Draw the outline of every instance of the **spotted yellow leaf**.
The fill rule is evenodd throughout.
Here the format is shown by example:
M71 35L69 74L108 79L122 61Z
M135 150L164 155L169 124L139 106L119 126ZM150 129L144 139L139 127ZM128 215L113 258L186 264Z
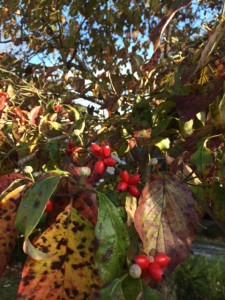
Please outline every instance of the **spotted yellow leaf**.
M99 299L98 292L100 288L100 281L94 260L94 228L90 222L78 214L77 210L69 206L59 214L55 222L41 234L39 238L34 242L34 246L41 251L52 255L51 257L38 261L28 257L22 275L22 279L19 287L17 299L21 299L26 300L30 299L35 300L44 300L42 299L54 300L91 299L89 300Z

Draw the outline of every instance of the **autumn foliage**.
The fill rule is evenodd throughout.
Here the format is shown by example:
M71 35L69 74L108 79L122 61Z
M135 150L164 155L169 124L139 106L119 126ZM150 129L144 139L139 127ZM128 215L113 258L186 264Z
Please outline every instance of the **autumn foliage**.
M171 274L179 264L187 258L199 224L206 212L221 229L225 230L225 172L224 135L225 131L224 58L225 45L223 39L225 28L225 17L214 18L207 26L211 29L206 36L194 25L188 29L182 22L193 20L199 16L191 1L181 0L166 4L161 1L50 1L17 1L13 5L10 1L0 1L1 12L0 85L0 274L3 275L12 254L18 236L24 236L23 249L27 256L18 290L17 300L119 299L123 300L150 299L161 299L160 288L169 282ZM219 10L221 6L206 0L202 7Z

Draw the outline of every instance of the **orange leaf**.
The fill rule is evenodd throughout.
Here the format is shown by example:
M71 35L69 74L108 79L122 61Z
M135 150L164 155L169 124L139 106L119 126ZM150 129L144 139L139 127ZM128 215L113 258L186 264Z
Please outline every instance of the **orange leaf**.
M9 258L13 250L15 244L16 236L17 238L17 233L14 227L14 223L18 205L19 205L22 195L26 185L21 185L9 193L4 197L0 203L0 276L2 275L8 263Z
M39 238L35 241L34 246L40 251L49 253L52 257L38 261L28 258L24 268L21 281L18 292L18 299L29 300L27 299L38 300L46 299L51 300L62 299L67 300L78 299L99 299L98 291L100 287L100 281L94 261L94 228L88 221L78 214L75 209L68 206L65 211L59 214L55 222L47 229L43 232Z

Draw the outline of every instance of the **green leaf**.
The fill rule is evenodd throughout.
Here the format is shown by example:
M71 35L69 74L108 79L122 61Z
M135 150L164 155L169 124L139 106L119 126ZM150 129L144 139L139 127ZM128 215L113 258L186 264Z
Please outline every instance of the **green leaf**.
M212 207L213 211L216 216L221 222L225 222L225 203L224 198L225 192L225 188L224 186L219 184L215 184L213 187L211 195Z
M95 229L95 233L97 240L99 246L96 253L96 260L100 273L100 275L105 282L109 281L118 276L122 272L123 259L129 246L129 238L127 229L123 222L119 213L117 209L105 194L98 192L98 201L99 207L97 224Z
M142 292L142 283L140 278L136 279L135 279L130 276L127 276L122 282L122 288L124 296L126 300L134 300L138 299L138 297Z
M121 278L117 278L112 281L108 284L103 287L100 292L100 300L112 300L116 299L123 300L137 300L139 295L141 294L143 289L142 287L142 283L140 279L135 279L130 276L126 274Z
M42 168L44 171L45 172L54 173L61 176L66 176L66 177L70 175L70 173L66 171L60 169L55 165L50 164L52 163L48 164L49 163L45 164L42 167Z
M164 300L164 298L162 294L156 290L151 288L147 286L145 286L143 292L143 298L141 299L148 300Z
M25 238L29 236L32 232L40 220L45 208L46 204L48 200L51 196L58 184L60 177L58 176L51 176L41 180L33 185L27 192L22 200L18 210L15 222L15 226L17 230L21 232L25 237Z
M191 161L197 168L200 173L203 174L205 169L207 166L208 165L212 163L212 153L210 149L206 147L206 144L208 139L207 138L204 142L201 141L198 143L198 147L196 151L191 157Z
M100 300L111 300L115 299L120 300L126 300L123 294L121 282L121 279L119 278L117 278L111 282L101 289L100 294Z

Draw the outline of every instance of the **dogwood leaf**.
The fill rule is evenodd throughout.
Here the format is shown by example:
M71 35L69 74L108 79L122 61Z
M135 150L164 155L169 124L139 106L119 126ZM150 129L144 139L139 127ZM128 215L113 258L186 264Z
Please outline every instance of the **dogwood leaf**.
M186 184L182 182L178 177L170 173L164 173L160 175L153 175L143 189L134 218L134 223L137 231L143 243L143 249L145 253L153 255L157 252L164 253L170 256L171 260L168 268L168 272L172 271L174 268L186 258L189 252L191 243L195 233L199 219L195 206L194 199L191 192Z

